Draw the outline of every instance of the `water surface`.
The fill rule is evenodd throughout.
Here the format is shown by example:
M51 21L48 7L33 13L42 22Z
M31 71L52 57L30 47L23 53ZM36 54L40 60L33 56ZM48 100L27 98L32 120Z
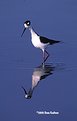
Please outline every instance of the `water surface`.
M49 0L45 1L43 0L35 1L37 0L31 1L32 0L12 1L8 1L10 0L4 1L0 1L0 97L1 95L0 102L0 118L2 121L11 120L11 121L32 120L36 119L36 121L42 120L46 120L50 121L53 120L58 121L62 120L63 121L68 120L73 121L77 121L77 115L76 117L77 107L77 71L77 32L77 1L75 0L64 0L66 1L56 0L53 1ZM21 87L23 86L27 90L31 87L32 83L32 75L34 71L35 68L40 66L42 62L42 54L41 50L34 48L31 43L30 38L30 34L28 30L27 30L24 35L21 39L21 35L23 28L23 23L26 19L30 19L32 21L32 25L37 32L41 35L58 40L61 40L65 43L59 44L57 44L53 46L48 48L47 50L50 54L50 56L47 61L47 64L53 65L55 68L52 74L48 76L39 82L38 86L34 89L33 93L32 98L27 100L28 99L24 98L24 93ZM57 115L39 115L35 112L38 111L57 111L61 114Z

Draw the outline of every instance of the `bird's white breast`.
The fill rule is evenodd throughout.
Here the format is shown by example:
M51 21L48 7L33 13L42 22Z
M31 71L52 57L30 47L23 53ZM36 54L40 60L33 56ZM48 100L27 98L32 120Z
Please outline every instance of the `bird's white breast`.
M41 47L40 46L40 40L38 35L34 33L32 33L31 40L33 45L37 48Z
M47 45L48 44L44 44L40 42L40 36L35 33L32 28L30 29L31 35L31 40L33 45L37 48L44 49Z

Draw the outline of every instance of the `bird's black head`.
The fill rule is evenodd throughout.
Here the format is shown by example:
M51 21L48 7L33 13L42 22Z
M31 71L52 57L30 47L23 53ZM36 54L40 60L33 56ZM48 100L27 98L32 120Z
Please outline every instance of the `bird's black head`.
M24 22L24 26L26 27L29 27L31 24L30 20L28 20ZM26 25L27 26L25 26L25 25Z
M28 20L24 22L24 27L25 27L22 33L21 37L22 37L26 29L29 28L29 27L31 24L30 20Z

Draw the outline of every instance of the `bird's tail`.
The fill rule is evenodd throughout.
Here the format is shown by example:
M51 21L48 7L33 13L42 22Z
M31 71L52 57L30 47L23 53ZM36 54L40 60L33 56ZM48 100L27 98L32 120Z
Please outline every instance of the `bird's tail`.
M51 44L61 43L65 43L62 41L56 40L51 40L50 43Z

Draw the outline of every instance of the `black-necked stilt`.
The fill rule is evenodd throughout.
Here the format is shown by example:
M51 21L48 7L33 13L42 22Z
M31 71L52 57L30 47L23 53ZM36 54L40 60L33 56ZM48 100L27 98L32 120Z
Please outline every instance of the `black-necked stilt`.
M23 86L22 89L23 89L25 93L25 97L26 99L30 99L32 96L33 92L35 88L36 86L37 88L37 86L41 79L42 80L46 78L46 77L52 74L53 74L53 73L55 69L55 67L51 65L47 64L43 64L39 66L34 69L32 76L32 85L30 89L28 90L30 91L26 91L26 90Z
M24 21L24 27L25 27L21 36L22 37L26 29L29 28L29 29L31 33L31 39L32 43L36 48L40 48L43 52L43 57L44 63L46 61L49 56L49 54L46 50L47 46L50 45L61 42L59 41L58 41L46 38L46 37L39 36L33 29L30 25L31 25L31 23L28 19L25 23ZM45 54L46 52L47 56L45 58Z

